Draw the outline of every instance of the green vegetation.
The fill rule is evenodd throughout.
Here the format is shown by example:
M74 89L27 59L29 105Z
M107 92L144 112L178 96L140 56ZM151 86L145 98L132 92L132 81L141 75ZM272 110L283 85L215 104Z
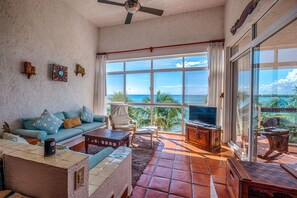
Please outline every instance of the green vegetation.
M176 127L181 126L182 122L182 108L157 107L154 107L152 111L152 118L153 124L161 127L163 131L169 131ZM136 121L138 127L146 126L151 125L151 112L150 107L143 106L141 107L134 106L130 106L128 110L129 114L132 119ZM163 103L178 104L178 101L168 94L158 91L155 99L156 103ZM115 92L109 99L109 101L114 102L133 102L127 95L125 98L123 92ZM145 97L142 102L145 103L150 103L150 97ZM110 111L108 106L108 108L108 114Z

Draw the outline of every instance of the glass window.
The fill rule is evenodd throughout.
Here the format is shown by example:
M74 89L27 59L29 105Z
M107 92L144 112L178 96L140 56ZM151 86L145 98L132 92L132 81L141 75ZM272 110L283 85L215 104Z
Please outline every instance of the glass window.
M124 75L122 74L118 75L107 75L107 81L106 79L107 87L107 92L108 102L123 102L125 101L124 90Z
M198 56L191 56L183 58L186 59L184 60L185 68L202 67L208 67L208 58L207 54L202 54Z
M106 70L107 74L109 72L120 72L124 71L124 62L115 62L113 63L107 63L106 66Z
M160 107L156 107L154 108L153 109L153 124L161 127L161 131L168 132L181 133L182 131L182 108L178 108Z
M266 15L265 15L257 22L256 27L256 35L259 35L266 30L274 23L281 18L281 17L295 6L296 6L296 0L280 0L280 1L276 3Z
M279 49L278 52L278 62L286 63L287 62L297 62L297 48L291 48L290 47L283 49Z
M129 106L128 110L129 114L129 115L132 119L132 120L136 122L137 126L138 127L142 127L151 125L151 108L147 106Z
M251 38L251 30L250 30L234 45L231 49L231 56L235 55L238 52L245 47L250 43L252 39Z
M198 71L189 71L185 72L185 103L188 104L205 104L207 103L208 89L208 70L200 70Z
M132 71L147 70L151 70L151 60L140 60L136 61L132 61L126 62L126 71Z
M254 63L260 64L261 62L261 64L268 63L274 63L274 60L275 56L274 58L275 51L273 50L261 50L261 52L260 51L256 48L254 52ZM265 56L262 55L265 54ZM261 55L259 54L261 53Z
M154 97L155 103L165 103L178 104L182 104L182 72L156 72L154 75Z
M150 97L150 73L140 73L136 74L127 74L126 77L126 86L127 102L140 103L150 103L151 98Z
M179 68L183 68L183 59L180 57L176 58L170 58L154 59L153 62L153 69L170 69Z

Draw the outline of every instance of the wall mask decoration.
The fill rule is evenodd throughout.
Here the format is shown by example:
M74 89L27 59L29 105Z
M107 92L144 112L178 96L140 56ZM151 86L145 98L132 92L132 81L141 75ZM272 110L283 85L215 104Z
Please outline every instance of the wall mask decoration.
M55 81L60 81L67 82L68 76L68 67L64 66L60 66L60 65L53 64L52 69L52 80Z
M36 75L36 67L32 66L31 62L24 62L24 72L22 72L22 74L26 74L28 78L29 79L30 79L32 75Z
M85 68L84 68L79 64L77 64L76 67L76 71L75 72L77 77L78 74L82 74L82 78L85 74Z

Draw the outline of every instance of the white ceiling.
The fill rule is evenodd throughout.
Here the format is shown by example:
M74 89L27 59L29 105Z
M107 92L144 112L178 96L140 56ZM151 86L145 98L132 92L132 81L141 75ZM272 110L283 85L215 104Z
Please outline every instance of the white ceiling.
M103 27L124 24L127 13L124 7L117 6L99 3L95 0L62 0L69 6L79 13L82 16L98 27ZM174 15L176 14L211 8L223 5L225 4L226 0L138 0L143 6L155 8L164 10L164 16ZM158 16L140 12L133 15L132 22L140 21L148 19L157 18ZM126 1L124 0L111 0L113 1L123 3Z

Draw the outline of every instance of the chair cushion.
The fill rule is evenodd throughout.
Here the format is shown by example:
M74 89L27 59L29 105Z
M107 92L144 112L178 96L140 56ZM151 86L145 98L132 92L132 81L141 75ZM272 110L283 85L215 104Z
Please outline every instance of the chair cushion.
M15 142L27 144L29 144L26 140L16 135L14 135L10 133L3 133L3 139L8 140Z
M99 163L103 160L114 151L114 149L110 147L108 147L104 149L98 153L94 155L89 155L89 170L93 168Z
M85 132L90 131L97 128L101 127L105 125L105 123L99 122L94 122L90 123L84 123L80 126L74 128L81 129Z
M47 136L47 138L54 138L56 142L60 142L64 140L68 139L83 133L83 130L81 129L76 128L72 128L70 129L60 129L57 133L53 134Z
M81 115L81 111L79 110L77 111L73 111L63 112L64 115L66 119L77 117L80 117Z
M94 115L92 111L85 106L83 106L83 109L81 115L81 120L85 122L90 123L94 121Z
M62 120L53 115L54 114L49 113L47 109L45 109L40 118L37 119L36 122L33 123L33 127L34 126L42 130L46 131L50 134L57 133L58 130L63 122Z
M134 130L134 125L130 124L128 125L116 125L114 126L114 130L120 130L129 131Z
M130 123L130 117L126 115L111 115L112 123L113 121L114 125L129 125Z
M81 121L79 117L75 117L75 118L64 119L64 127L65 129L70 128L77 127L75 126L80 126L82 125Z

